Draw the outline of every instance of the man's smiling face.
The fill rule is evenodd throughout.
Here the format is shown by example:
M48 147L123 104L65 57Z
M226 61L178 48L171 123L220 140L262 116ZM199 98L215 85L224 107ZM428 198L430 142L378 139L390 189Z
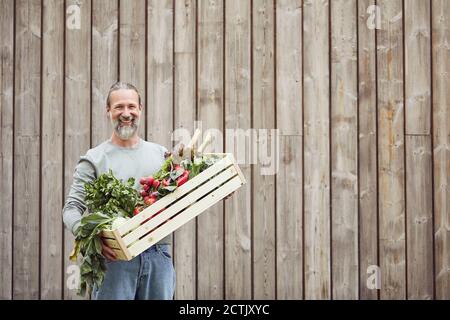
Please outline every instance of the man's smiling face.
M117 89L119 90L112 91L110 95L110 104L107 108L111 122L118 137L123 140L127 140L134 136L138 129L142 110L142 106L139 103L139 97L136 91L131 89Z

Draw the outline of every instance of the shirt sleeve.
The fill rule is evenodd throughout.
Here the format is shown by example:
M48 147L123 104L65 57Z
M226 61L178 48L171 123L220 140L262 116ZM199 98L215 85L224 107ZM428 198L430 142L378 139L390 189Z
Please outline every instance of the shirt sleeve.
M92 163L87 160L81 159L76 166L73 177L73 181L63 207L63 220L66 227L68 229L75 235L76 230L80 224L81 217L86 209L85 200L85 190L84 185L88 182L92 182L96 177L96 173L95 168Z

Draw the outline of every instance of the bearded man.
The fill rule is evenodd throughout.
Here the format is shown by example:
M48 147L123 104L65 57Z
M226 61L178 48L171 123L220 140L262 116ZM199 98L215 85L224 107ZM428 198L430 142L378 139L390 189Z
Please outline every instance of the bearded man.
M73 182L67 196L63 210L63 220L66 227L75 235L83 213L86 209L84 185L111 169L116 177L125 181L131 177L135 177L135 188L139 189L139 179L151 175L159 170L164 161L167 149L157 143L146 141L139 137L138 131L143 107L140 95L136 87L128 83L117 82L110 88L106 102L106 111L113 127L111 137L97 146L87 151L85 155L81 156L74 171ZM94 287L92 294L92 299L145 300L153 299L164 300L173 299L176 277L172 259L170 253L171 239L169 235L130 261L118 261L113 250L104 243L102 252L107 260L107 269L104 281L101 287Z

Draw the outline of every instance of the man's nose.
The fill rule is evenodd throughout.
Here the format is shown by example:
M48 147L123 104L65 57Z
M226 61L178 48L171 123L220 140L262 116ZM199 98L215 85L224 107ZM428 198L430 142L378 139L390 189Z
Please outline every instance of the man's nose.
M129 108L127 107L125 107L121 115L122 117L127 118L131 117L131 113Z

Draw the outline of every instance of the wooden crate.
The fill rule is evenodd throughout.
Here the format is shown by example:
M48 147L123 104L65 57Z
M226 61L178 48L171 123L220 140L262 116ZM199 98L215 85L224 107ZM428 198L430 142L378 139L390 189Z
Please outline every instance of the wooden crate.
M103 231L102 236L104 240L116 253L119 260L131 260L150 247L225 197L244 185L246 181L232 154L226 153L222 154L210 154L221 158L219 161L169 194L157 201L137 215L121 225L116 229ZM164 210L155 216L160 210Z

